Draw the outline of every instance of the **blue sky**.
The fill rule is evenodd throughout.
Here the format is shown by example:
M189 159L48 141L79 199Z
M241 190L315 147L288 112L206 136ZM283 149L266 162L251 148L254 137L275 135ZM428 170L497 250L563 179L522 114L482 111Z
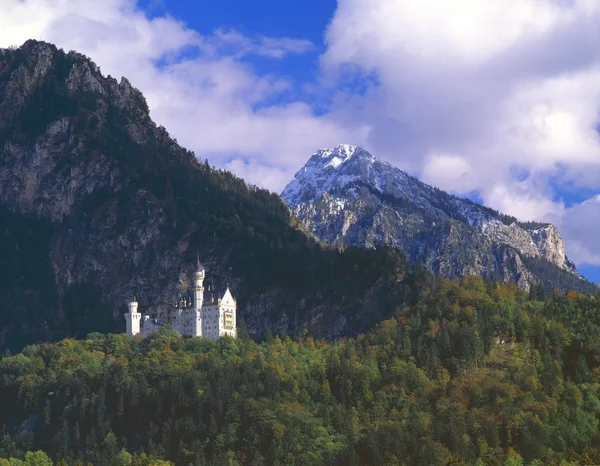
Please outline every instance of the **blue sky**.
M327 113L332 95L329 91L324 93L314 89L307 91L305 86L318 87L319 71L319 58L326 50L324 38L326 28L334 15L338 3L334 0L312 0L302 1L296 0L281 2L270 0L245 1L241 0L224 0L216 2L202 0L198 2L190 0L144 0L139 4L150 18L167 14L185 22L187 26L205 35L209 35L216 30L235 30L246 36L288 37L311 42L312 46L306 53L289 55L280 60L274 60L269 57L249 56L243 59L259 74L273 73L291 78L296 86L284 95L280 95L273 101L278 104L299 100L310 103L315 114ZM367 79L361 76L350 76L342 83L337 83L337 87L359 94L364 93ZM255 109L274 102L261 102Z
M289 56L283 60L279 61L256 57L247 60L262 73L274 72L292 76L297 83L305 83L314 81L318 68L318 58L325 50L323 39L325 28L335 13L336 0L293 0L289 1L259 0L246 1L242 0L197 1L189 0L145 0L139 4L152 17L167 13L184 21L191 28L209 36L215 29L233 29L247 36L260 35L272 37L288 37L310 41L314 46L310 52L304 54Z
M310 40L323 50L322 43L326 25L332 19L336 6L336 0L291 0L287 1L265 0L246 1L242 0L221 0L217 2L204 0L195 1L191 0L146 0L140 4L151 16L161 15L167 13L185 21L189 27L206 34L217 28L230 28L235 29L245 34L262 34L266 36L281 37L288 37Z
M146 95L153 119L167 128L180 143L214 165L231 170L248 181L279 193L315 150L343 143L357 144L428 183L454 194L468 197L523 220L549 221L557 225L566 242L567 252L584 274L594 280L600 279L600 141L598 136L600 99L600 3L587 0L459 0L313 0L280 2L272 0L102 0L1 0L0 5L0 46L18 45L33 37L90 55L106 75L125 76Z

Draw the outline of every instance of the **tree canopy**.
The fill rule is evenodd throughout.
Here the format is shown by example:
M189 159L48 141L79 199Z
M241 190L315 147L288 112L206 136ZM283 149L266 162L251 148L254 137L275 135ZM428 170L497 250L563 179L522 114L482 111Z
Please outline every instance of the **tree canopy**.
M93 465L144 464L160 459L184 465L260 464L329 465L391 464L400 465L458 465L575 464L600 462L600 316L597 296L562 292L544 301L534 300L514 286L486 282L478 277L466 277L459 281L442 280L435 289L424 287L413 304L397 309L394 317L380 323L374 330L354 338L332 342L304 337L270 337L260 345L250 340L241 329L240 339L223 338L216 343L203 338L185 339L166 328L147 338L94 334L82 339L26 347L23 352L0 358L0 424L3 428L0 457L26 459L25 452L43 450L56 462L90 461Z

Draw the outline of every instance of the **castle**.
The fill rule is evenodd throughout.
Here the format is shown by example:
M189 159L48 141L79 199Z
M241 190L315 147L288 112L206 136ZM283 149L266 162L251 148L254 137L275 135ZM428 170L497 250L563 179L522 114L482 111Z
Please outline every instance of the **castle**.
M135 299L128 304L130 310L125 315L127 336L133 336L141 332L144 337L164 325L169 324L183 336L194 337L203 336L215 341L224 335L237 336L236 321L236 314L237 304L228 287L222 290L205 290L203 284L205 273L204 269L198 262L198 268L194 275L194 289L193 300L180 298L179 303L166 320L151 319L149 315L143 315L138 312L138 304Z

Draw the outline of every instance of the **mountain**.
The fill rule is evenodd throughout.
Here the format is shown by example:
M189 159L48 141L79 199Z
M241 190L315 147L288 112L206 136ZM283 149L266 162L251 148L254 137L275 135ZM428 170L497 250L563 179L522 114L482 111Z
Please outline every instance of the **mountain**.
M319 240L340 248L351 246L372 247L384 245L401 249L413 263L423 264L430 271L449 277L475 274L501 282L515 281L522 288L529 290L533 287L573 289L593 291L593 285L580 277L573 263L568 259L560 233L554 225L531 222L524 223L466 199L455 197L422 182L358 147L343 144L331 149L322 149L316 152L283 191L282 197L307 231L312 233Z
M19 349L25 344L90 333L124 331L125 303L135 295L143 312L162 313L177 289L179 275L192 272L198 254L207 271L207 282L222 285L228 281L238 301L238 322L244 321L249 335L260 338L269 329L275 332L308 332L316 336L338 336L360 331L387 317L407 299L397 285L413 278L406 259L395 251L367 251L358 248L340 253L322 247L299 230L283 201L275 194L247 185L239 178L201 162L152 121L144 96L125 78L105 77L90 59L76 52L66 53L47 43L29 40L20 48L0 50L0 281L0 348Z

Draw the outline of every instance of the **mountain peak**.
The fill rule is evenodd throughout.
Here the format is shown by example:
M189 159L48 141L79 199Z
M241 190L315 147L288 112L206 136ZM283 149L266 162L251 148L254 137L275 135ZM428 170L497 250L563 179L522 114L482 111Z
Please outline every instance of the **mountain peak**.
M323 170L330 167L337 168L346 162L352 159L359 154L366 154L368 160L374 160L374 157L366 151L360 147L348 144L340 144L332 148L323 148L314 153L310 160L314 159L313 163Z
M352 246L376 246L381 244L402 249L412 262L423 264L432 271L451 277L457 277L474 273L502 281L514 280L526 290L546 273L542 261L546 260L556 268L552 273L562 273L563 282L578 286L588 286L579 281L576 268L566 255L563 241L555 226L536 222L522 222L466 199L461 199L424 183L359 147L341 143L332 149L321 149L315 153L282 192L282 196L294 214L316 238L341 247ZM546 275L546 286L556 284Z
M349 183L361 182L378 184L378 180L372 178L378 172L394 169L388 164L378 159L360 147L348 144L340 144L332 148L321 148L313 154L303 168L296 173L294 178L283 191L282 196L289 205L296 205L305 202L311 202L325 192L345 186ZM377 164L378 170L373 170Z
M325 148L321 149L314 154L316 157L320 157L322 159L326 159L329 161L326 166L327 167L332 166L330 167L336 168L351 158L359 149L357 146L346 144L339 144L332 149L330 148Z

